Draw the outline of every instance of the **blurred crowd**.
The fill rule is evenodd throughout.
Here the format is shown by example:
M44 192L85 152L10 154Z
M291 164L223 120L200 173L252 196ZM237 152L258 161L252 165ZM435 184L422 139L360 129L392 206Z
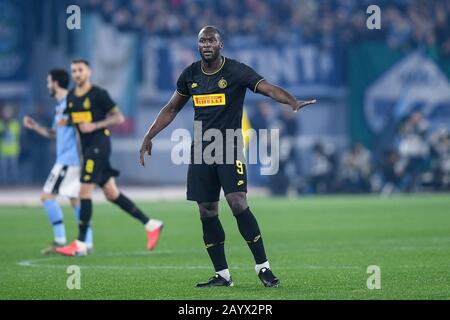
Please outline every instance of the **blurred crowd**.
M399 192L438 191L450 190L450 133L447 127L430 130L426 118L417 110L401 120L397 127L397 132L390 145L379 152L373 151L358 143L353 144L347 149L340 150L329 142L317 141L310 146L307 154L309 159L303 164L299 152L298 138L301 132L296 116L288 107L277 108L267 101L260 101L249 115L252 129L279 129L280 136L279 153L279 172L274 176L261 176L258 170L249 169L251 183L268 187L273 195L285 195L293 189L298 194L343 193L367 193L372 192L386 194ZM10 103L0 106L0 185L33 184L40 184L44 181L53 161L54 145L52 141L42 137L30 130L24 130L17 114L17 107ZM32 116L45 126L51 126L52 120L44 108L38 104Z
M201 0L80 0L79 2L85 9L100 12L105 20L124 30L133 30L146 35L158 35L166 37L190 36L195 35L202 26L212 23L222 29L226 36L235 37L241 35L256 35L274 43L288 40L319 43L324 46L344 46L351 42L376 38L387 41L390 46L405 49L422 45L431 46L437 44L444 56L450 56L450 2L438 0L388 0L376 1L382 9L382 27L380 31L367 30L366 21L368 15L365 9L375 1L337 0L224 0L219 1Z
M254 129L267 128L275 128L280 129L280 165L278 174L266 178L253 175L253 181L258 184L268 186L274 195L284 195L291 191L301 194L343 193L365 193L374 192L388 195L399 192L439 191L450 190L450 133L448 128L439 128L432 131L422 113L417 111L413 112L400 121L397 127L396 137L391 137L392 142L388 148L375 152L358 143L353 144L347 149L339 150L334 144L318 141L312 144L308 152L309 158L302 173L298 142L300 129L293 113L288 109L282 109L278 112L274 112L270 104L266 102L260 102L251 117L251 121Z
M346 48L346 44L373 39L384 40L391 48L408 49L420 46L436 46L444 57L450 57L450 1L434 0L264 0L151 0L77 0L82 10L99 12L104 20L124 31L132 31L147 36L160 36L169 37L194 36L202 26L213 23L221 29L226 37L257 36L260 40L275 44L288 41L309 43L313 42L327 48ZM250 118L253 129L280 128L280 167L277 175L264 177L255 174L251 180L257 184L269 186L273 194L286 194L291 188L302 194L343 192L350 193L377 192L388 194L395 192L411 192L423 190L450 190L450 134L446 128L431 130L422 114L418 112L411 113L396 125L395 139L390 135L392 142L379 149L370 150L361 144L356 143L343 150L326 141L316 141L308 144L307 156L300 154L298 144L301 129L295 115L287 109L274 107L265 100L252 109ZM19 119L18 103L0 103L0 185L29 184L42 184L52 164L54 143L29 130L24 130ZM382 29L376 32L368 30L366 8L375 1L381 8ZM32 116L45 126L51 126L51 116L43 105L37 105Z
M0 184L13 184L18 182L19 178L19 166L20 144L21 125L15 117L15 108L11 105L7 104L0 109Z
M24 129L19 118L19 109L14 102L8 102L0 105L0 186L10 186L28 184L42 184L45 180L50 170L54 160L54 142L39 135L33 131ZM47 110L39 104L35 109L32 115L38 122L48 127L52 126L52 119Z

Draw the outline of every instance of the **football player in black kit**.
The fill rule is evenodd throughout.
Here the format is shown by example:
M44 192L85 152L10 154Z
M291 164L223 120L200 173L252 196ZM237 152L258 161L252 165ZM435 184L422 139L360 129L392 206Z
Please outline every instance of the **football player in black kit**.
M161 221L149 218L128 198L120 192L114 179L120 172L111 167L109 160L111 153L110 131L107 129L111 126L123 123L124 117L110 97L107 91L92 84L90 80L91 70L87 61L83 59L72 60L71 71L76 87L68 93L65 112L68 116L67 120L62 121L59 125L71 124L77 128L81 145L82 164L80 198L81 202L78 239L73 241L70 245L56 249L59 254L70 256L80 256L88 254L85 242L86 234L92 215L92 194L96 185L100 186L106 198L138 220L144 225L148 240L147 249L152 250L158 241L163 225Z
M144 154L151 155L152 139L171 122L186 103L192 97L196 123L200 122L204 133L208 129L220 130L225 138L226 130L235 130L241 133L241 125L243 110L243 105L246 89L265 95L280 103L288 104L295 112L308 105L317 102L314 100L300 101L280 87L271 84L247 65L225 57L221 54L224 44L220 33L214 26L206 26L198 33L198 49L202 60L193 63L182 72L177 82L177 88L168 103L164 106L144 137L140 152L140 164L144 165ZM218 216L218 204L221 187L223 188L226 199L236 219L238 228L249 247L255 260L255 271L265 287L279 287L279 279L273 274L268 261L257 221L247 203L247 187L246 168L240 155L239 140L226 145L222 155L223 159L231 154L233 161L209 163L198 163L193 155L196 145L201 145L205 149L210 142L195 141L195 134L191 150L191 162L188 169L187 184L187 199L198 202L205 246L215 269L215 275L205 282L197 284L197 287L233 286L224 251L225 234Z

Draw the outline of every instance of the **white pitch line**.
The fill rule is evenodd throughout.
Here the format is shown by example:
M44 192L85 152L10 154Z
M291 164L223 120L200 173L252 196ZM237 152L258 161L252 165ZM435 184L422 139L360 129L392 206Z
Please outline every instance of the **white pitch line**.
M156 269L161 270L208 270L212 268L210 265L152 265L140 266L118 265L97 265L80 265L80 268L87 269L96 269L119 270L127 269L130 270L152 270ZM48 264L42 264L39 262L48 261L52 261L61 259L61 257L46 257L44 258L40 258L18 261L17 265L24 267L45 268L67 268L68 265ZM310 269L364 269L364 267L352 266L331 266L309 265L300 265L296 267L277 267L277 270L287 270ZM251 268L250 264L249 266L230 266L231 269L244 270ZM118 254L112 254L108 256L121 256Z
M95 265L85 265L87 266L80 265L80 269L96 269L119 270L125 270L123 269L132 270L149 270L156 269L160 270L164 269L181 270L193 269L191 270L206 269L211 269L211 266L182 266L160 265L136 266L117 266ZM32 260L26 260L16 263L20 266L26 267L43 268L67 268L67 265L43 264L37 264L37 259Z

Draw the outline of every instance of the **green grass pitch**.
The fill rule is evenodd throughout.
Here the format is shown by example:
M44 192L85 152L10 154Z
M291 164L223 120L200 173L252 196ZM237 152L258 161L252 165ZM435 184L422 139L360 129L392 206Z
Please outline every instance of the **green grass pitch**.
M264 288L255 274L252 256L239 233L234 219L225 203L221 203L220 214L227 236L225 245L229 264L235 286L228 288L194 289L195 282L205 280L214 273L202 241L201 228L195 203L186 201L147 203L139 203L147 213L164 220L166 225L159 244L153 252L145 252L146 237L142 226L111 204L95 205L93 222L95 243L95 254L85 257L40 256L40 250L51 241L51 230L42 207L0 207L0 234L1 248L0 271L0 299L320 299L450 299L450 195L403 196L384 199L377 197L319 197L275 199L254 198L250 196L250 206L258 219L272 268L281 281L281 288ZM66 272L69 265L81 266L81 290L70 290L65 286L68 276ZM367 269L368 265L378 265L381 270L381 290L368 290L367 285ZM76 236L76 227L69 207L64 207L67 234L70 241Z

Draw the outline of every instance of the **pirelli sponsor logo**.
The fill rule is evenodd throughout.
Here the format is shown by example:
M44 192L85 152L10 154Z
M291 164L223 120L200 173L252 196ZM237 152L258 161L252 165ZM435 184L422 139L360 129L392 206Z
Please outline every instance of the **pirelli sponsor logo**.
M83 112L71 112L72 122L76 124L84 122L92 122L92 114L90 111L87 111Z
M225 94L221 93L223 94L213 94L199 95L195 95L193 96L194 106L197 107L203 107L218 106L222 106L226 105L226 99Z

